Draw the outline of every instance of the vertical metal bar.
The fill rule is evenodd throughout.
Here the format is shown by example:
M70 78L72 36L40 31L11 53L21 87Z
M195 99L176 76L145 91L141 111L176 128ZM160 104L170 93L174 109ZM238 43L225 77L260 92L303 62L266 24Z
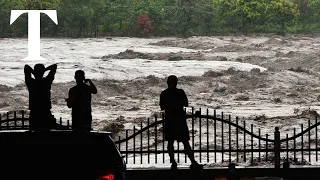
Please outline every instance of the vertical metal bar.
M302 162L304 158L303 153L303 148L304 150L303 145L304 147L303 135L301 135L301 160ZM303 124L301 124L301 132L303 132Z
M133 164L135 164L135 160L136 158L135 157L136 149L135 145L136 147L135 141L136 143L135 137L134 135L133 140L133 160L134 160ZM133 134L135 134L135 125L133 128Z
M194 151L195 142L194 139L195 135L194 122L194 107L192 107L192 150Z
M236 154L237 158L237 162L239 162L239 127L238 123L239 121L237 116L236 119L236 147L237 151Z
M275 166L274 164L275 169L278 169L282 168L279 166L281 166L280 162L281 158L281 149L280 134L279 127L275 127L274 136L274 146L275 162L274 160Z
M222 145L221 149L222 147L222 155L221 153L222 157L222 161L224 161L224 131L223 133L224 127L224 115L222 111L221 114L221 121L222 119L221 124L221 134L222 138L221 136L222 143L221 141Z
M9 112L7 112L7 127L9 130Z
M162 143L163 157L163 163L165 163L165 125L164 118L164 114L162 114Z
M14 125L16 129L17 127L17 122L16 111L14 111Z
M185 163L187 163L187 156L184 152L185 156Z
M149 127L150 123L150 119L148 117L147 122L147 127L148 127L147 132L147 136L148 140L147 138L148 143L147 141L148 151L148 165L150 162L150 132Z
M251 162L253 165L253 136L251 135ZM253 124L251 124L251 133L252 135L253 133Z
M157 146L158 142L157 135L158 137L157 132L157 117L155 114L155 162L157 165L157 154L158 156L157 149L158 147Z
M215 152L214 150L215 164L217 161L217 125L216 114L216 110L214 110L214 146Z
M258 144L259 143L258 147L259 145L258 149L259 147L258 157L258 161L261 162L261 151L260 153L261 147L261 141L259 138L258 142L259 140ZM258 133L259 137L261 137L261 131L260 127L258 131L259 135Z
M121 143L120 143L118 144L118 148L121 154L122 154L121 149ZM118 141L120 142L121 139L120 135L119 137L118 135Z
M308 145L309 151L308 152L309 158L309 162L311 162L311 139L310 141L311 137L310 131L311 131L310 129L308 132ZM310 128L310 125L311 123L309 118L308 123L308 128Z
M0 129L2 129L2 115L0 113Z
M286 152L287 160L289 160L289 147L288 149L289 145L289 141L287 140L286 142ZM288 140L288 134L286 134L286 140L287 138Z
M209 109L207 109L207 114L206 112L207 115L206 120L207 128L206 132L207 130L207 164L209 161L209 117L208 119L209 115Z
M232 150L231 141L231 116L229 113L229 163L231 163L231 148Z
M59 124L62 125L62 117L60 117L60 119Z
M178 153L176 153L178 157L177 156L178 162L179 164L180 162L180 151L179 153L180 149L180 144L181 143L177 142L177 147Z
M125 145L126 147L125 146L126 150L126 164L128 161L128 130L126 130L126 141Z
M316 161L318 161L318 136L317 129L318 125L316 125L315 130L315 138L316 136L315 140L316 139L315 143L316 155ZM316 114L315 120L315 124L317 124L317 116Z
M185 163L187 163L187 154L185 152L184 155ZM186 109L187 108L184 108L185 112L185 116L187 114ZM190 133L188 130L188 135L189 137ZM186 118L186 124L188 122ZM164 157L163 156L163 158L164 158Z
M140 135L140 163L143 164L143 151L142 153L143 147L143 132L141 132ZM141 131L143 128L143 124L144 123L140 122L140 127Z
M268 162L268 141L266 141L266 162ZM270 135L266 134L266 140L268 140L268 136Z
M246 133L244 130L244 162L246 162ZM243 121L244 129L246 129L246 125L245 121Z
M296 138L294 138L294 146L293 148L294 152L294 161L296 161ZM296 128L294 128L294 137L296 136Z
M71 121L67 120L67 127L70 128L70 122Z
M201 137L202 133L201 129L202 129L201 123L202 119L201 117L202 111L201 113L201 108L199 108L200 113L199 122L199 141L200 143L199 148L200 152L199 153L199 159L201 164L202 160L202 143L201 139L203 139Z
M26 111L22 110L22 127L24 130L25 123L25 119L24 114L25 116L25 112ZM0 125L1 127L1 122Z

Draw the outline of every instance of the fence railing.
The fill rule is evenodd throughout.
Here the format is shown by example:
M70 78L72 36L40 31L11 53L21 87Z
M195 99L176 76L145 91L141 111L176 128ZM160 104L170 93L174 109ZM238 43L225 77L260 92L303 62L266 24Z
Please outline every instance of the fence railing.
M240 121L238 117L232 119L230 115L225 115L222 111L219 116L214 109L212 116L207 108L206 114L201 112L201 110L195 112L193 107L191 112L187 114L187 120L190 131L190 143L193 151L200 162L214 163L225 162L248 162L252 165L266 162L274 164L275 168L280 168L281 162L288 162L297 164L318 162L320 149L318 145L318 127L320 123L315 115L313 125L309 119L306 130L301 123L301 130L297 134L297 129L293 127L293 133L290 138L288 133L283 139L277 126L273 132L269 132L262 134L261 128L255 128L251 123L248 131L246 121ZM125 135L117 137L115 143L118 147L120 151L125 157L126 163L140 164L151 163L165 163L169 161L167 147L167 143L164 139L164 116L162 113L161 117L155 116L140 122L139 126L133 126L132 130L126 130ZM0 116L0 130L17 129L28 129L28 118L25 114L25 110L20 112L6 113L6 117ZM182 143L175 143L175 153L178 163L182 160L187 163L188 159L182 148ZM57 122L58 128L65 129L71 129L70 121L64 121L60 118Z
M18 129L25 130L29 129L29 117L26 113L26 112L22 110L22 111L7 112L5 115L1 115L0 113L0 130L9 130ZM60 120L56 120L56 129L71 129L71 125L69 120L63 122L62 118L58 119Z
M221 162L248 162L252 165L267 162L274 164L275 168L280 168L281 162L289 162L297 164L301 164L309 162L318 162L318 152L320 149L318 146L318 127L320 124L315 115L315 121L313 125L308 120L308 128L304 130L301 123L301 131L297 135L295 127L292 137L286 134L286 137L281 139L281 135L278 127L275 127L274 132L262 134L260 128L254 128L253 124L249 125L250 129L248 131L245 120L240 122L238 117L232 120L231 115L225 115L222 111L220 116L217 115L216 110L210 116L208 108L204 116L201 110L195 112L193 107L192 112L186 116L190 131L190 143L193 151L200 162L214 163ZM124 137L119 136L117 141L115 142L120 150L125 156L126 162L135 164L153 163L165 163L169 161L167 148L167 144L164 140L164 118L162 114L160 121L156 115L153 120L149 118L144 122L140 122L140 126L133 126L133 130L127 130ZM181 147L182 143L177 143L175 148L176 156L178 163L182 158L186 164L188 159ZM309 159L303 162L306 153ZM309 136L306 142L304 138L306 134ZM296 140L301 137L301 141ZM298 158L298 153L300 156L300 161Z

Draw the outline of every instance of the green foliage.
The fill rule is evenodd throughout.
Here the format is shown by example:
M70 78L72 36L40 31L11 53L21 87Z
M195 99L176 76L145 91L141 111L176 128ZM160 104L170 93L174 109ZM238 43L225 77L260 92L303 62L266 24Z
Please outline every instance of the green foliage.
M297 13L296 6L295 4L286 0L216 0L215 3L216 7L219 7L220 15L224 17L224 25L231 27L236 31L241 31L247 34L248 30L250 30L253 32L257 32L261 27L276 26L280 25L283 31L285 28L285 24L291 22L295 17Z
M320 0L208 0L89 0L0 0L0 37L18 37L27 35L27 15L22 15L13 25L9 25L10 19L10 10L17 9L56 9L58 13L58 27L45 15L41 16L42 36L65 37L92 37L109 35L122 36L139 36L140 34L136 29L136 22L140 14L147 14L152 24L151 34L155 36L180 36L229 34L230 33L238 34L259 33L311 33L318 32L320 28L320 24L317 19L320 19Z
M268 5L269 17L272 22L280 27L280 32L281 34L285 34L286 30L286 25L292 23L295 18L296 18L297 14L297 5L293 3L286 0L271 0L271 3Z
M49 9L54 7L61 1L59 0L20 0L20 2L23 8L25 9L32 10L36 10Z

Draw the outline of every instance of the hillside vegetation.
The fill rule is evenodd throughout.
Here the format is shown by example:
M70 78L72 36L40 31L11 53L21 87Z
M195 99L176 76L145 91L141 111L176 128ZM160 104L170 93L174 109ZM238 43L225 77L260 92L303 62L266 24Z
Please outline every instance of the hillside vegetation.
M10 10L19 9L53 9L58 11L58 27L45 14L41 19L42 28L41 30L42 36L53 37L79 37L114 36L191 36L193 35L200 36L236 34L267 33L285 34L288 33L318 33L320 24L318 20L320 17L320 0L294 0L290 1L284 0L199 0L195 1L191 0L103 0L94 0L90 1L82 0L0 0L0 37L18 37L27 36L27 14L22 15L17 21L10 25Z

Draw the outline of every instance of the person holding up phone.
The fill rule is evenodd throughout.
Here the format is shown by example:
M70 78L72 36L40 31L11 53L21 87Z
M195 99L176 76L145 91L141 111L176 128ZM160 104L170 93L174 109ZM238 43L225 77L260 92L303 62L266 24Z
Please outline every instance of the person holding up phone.
M66 100L67 104L68 107L72 109L72 129L75 131L83 131L90 132L92 123L91 104L92 94L97 94L97 89L90 79L85 79L85 72L82 70L77 70L75 73L75 78L77 85L69 89L69 96Z

